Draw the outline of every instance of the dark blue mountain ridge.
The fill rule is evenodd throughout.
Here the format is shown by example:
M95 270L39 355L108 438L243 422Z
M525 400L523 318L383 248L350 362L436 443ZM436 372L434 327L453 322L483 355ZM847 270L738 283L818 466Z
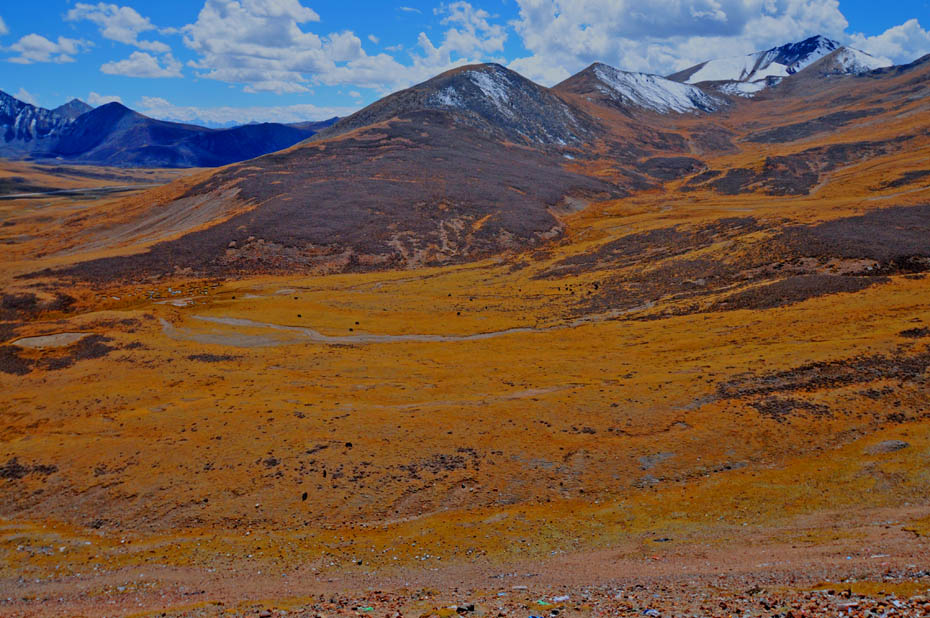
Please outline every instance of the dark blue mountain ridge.
M28 104L0 91L0 157L13 159L50 160L123 167L215 167L253 158L289 147L313 135L336 120L290 124L270 123L251 124L225 129L212 129L194 125L157 120L134 111L118 102L111 103L94 108L76 99L52 111Z

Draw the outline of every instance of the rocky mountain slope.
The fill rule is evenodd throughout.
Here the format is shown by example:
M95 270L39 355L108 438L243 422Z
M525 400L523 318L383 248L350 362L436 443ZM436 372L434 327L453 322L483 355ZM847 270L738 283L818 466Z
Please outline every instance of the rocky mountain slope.
M597 125L581 111L568 105L553 92L498 64L468 66L452 70L411 88L391 95L336 123L331 129L321 132L319 139L336 136L352 130L427 110L439 111L455 119L456 125L476 129L492 137L532 146L576 146L589 142L599 131Z
M819 39L766 52L766 62L796 70L757 100L710 95L699 87L595 64L553 89L543 88L498 65L465 66L386 98L320 132L313 140L273 155L235 165L161 199L158 207L181 211L193 204L209 204L219 212L239 214L130 256L92 261L70 271L97 280L183 271L204 274L307 271L328 272L439 265L540 246L564 235L564 216L589 204L657 189L670 182L681 182L680 193L808 195L835 173L862 160L880 160L923 149L924 133L885 136L872 131L870 140L851 134L843 143L810 143L841 129L845 132L889 114L895 100L922 101L925 94L913 85L926 64L870 72L866 77L835 69L855 67L860 55ZM118 139L84 144L103 130L71 131L80 149L107 161L123 156L112 144L131 144L139 161L145 161L153 129L121 106L107 106L83 117L117 129ZM193 127L158 124L157 129L177 143L198 145ZM823 51L819 61L797 70ZM772 145L763 156L758 144Z
M28 104L0 91L0 157L17 158L32 152L50 148L58 138L79 116L93 108L80 101L74 100L53 110L44 109Z
M723 101L708 94L696 86L680 83L655 75L622 71L602 63L596 63L554 87L554 91L572 93L613 106L631 113L640 110L668 113L714 112L724 105Z

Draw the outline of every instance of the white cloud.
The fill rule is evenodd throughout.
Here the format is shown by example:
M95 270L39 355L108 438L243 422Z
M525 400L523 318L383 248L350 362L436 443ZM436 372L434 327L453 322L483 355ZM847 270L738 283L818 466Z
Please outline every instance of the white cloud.
M410 63L404 64L385 52L370 56L363 48L361 39L351 31L317 34L306 29L308 23L321 21L319 15L296 0L206 0L196 22L183 28L185 44L198 54L198 59L190 63L203 77L243 85L248 92L267 91L281 93L306 92L312 84L349 85L386 91L409 85L465 62L480 61L486 54L501 51L507 35L503 26L491 23L489 14L462 1L454 2L438 10L442 24L448 27L438 48L424 32L419 35L419 49L410 55Z
M132 53L128 59L106 63L100 67L101 71L107 74L141 78L167 78L182 77L181 68L181 63L174 58L170 53L163 55L160 63L158 59L148 53L136 51Z
M862 34L856 34L852 36L852 44L857 47L875 56L882 56L887 57L897 64L903 64L908 63L930 53L930 32L923 29L917 19L911 19L903 24L889 29L880 35L872 36L866 36Z
M21 38L8 48L20 55L9 58L10 62L21 64L31 64L39 62L69 63L74 61L74 55L92 46L88 41L63 37L58 37L57 41L52 41L40 35L32 33Z
M442 25L454 25L445 33L444 42L440 49L447 54L456 53L463 56L485 53L502 52L507 35L503 25L489 23L490 13L481 9L475 9L468 2L458 1L437 10L437 14L447 13L441 21Z
M76 21L87 20L97 24L103 37L112 40L153 52L164 53L171 51L167 44L157 41L142 41L138 39L140 33L157 29L148 18L141 16L137 11L130 7L122 7L101 2L95 5L83 3L79 3L66 14L65 19L69 21Z
M511 67L526 72L527 76L551 84L595 61L600 61L625 69L667 74L720 55L736 55L764 49L819 34L844 40L848 23L840 10L838 0L652 0L647 3L636 0L517 0L520 8L519 17L512 24L532 55L512 61Z
M101 95L95 92L90 92L87 98L87 103L95 107L115 102L122 103L121 97L113 95Z
M356 108L338 107L322 107L306 104L272 107L209 107L176 106L163 98L155 97L143 97L139 105L139 111L151 117L179 122L194 123L211 126L226 126L232 124L244 124L252 122L271 122L288 123L327 119L336 116L345 116L354 112Z
M420 14L423 12L421 10L413 7L405 6L401 6L397 9L403 12L414 13Z
M2 17L1 15L0 17L0 35L4 35L9 33L9 31L7 26Z
M551 60L542 55L538 55L515 59L515 60L509 63L508 67L524 76L543 84L552 85L556 84L570 77L572 73L562 65L553 63Z
M29 104L35 106L39 106L39 102L37 97L25 89L21 87L13 96L17 99L21 101Z
M380 43L380 39L376 36L373 34L369 34L368 37L369 41L377 45L378 44Z

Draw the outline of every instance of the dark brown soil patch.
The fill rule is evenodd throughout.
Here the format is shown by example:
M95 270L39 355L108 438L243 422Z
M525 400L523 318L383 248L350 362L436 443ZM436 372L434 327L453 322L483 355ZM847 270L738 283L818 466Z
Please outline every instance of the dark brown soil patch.
M37 193L53 191L56 188L33 184L23 177L16 176L0 178L0 196L27 193Z
M706 167L702 161L688 157L656 157L647 160L640 164L640 170L652 177L667 181L679 179L696 173L702 170Z
M106 345L106 343L111 342L113 339L100 335L92 335L83 339L69 349L71 357L76 361L102 358L107 355L116 348Z
M230 362L243 358L239 356L229 355L201 354L197 354L188 356L188 359L194 361L208 363Z
M747 168L730 169L724 177L701 185L688 183L687 189L702 188L711 188L722 194L734 195L759 191L775 196L806 195L819 183L823 174L859 160L865 160L894 152L905 142L911 140L914 136L902 136L891 140L838 144L810 149L791 155L767 157L759 171Z
M679 226L652 230L623 237L605 244L595 251L566 258L557 263L554 267L537 275L536 278L548 278L604 269L614 270L653 259L665 259L710 246L715 243L759 230L763 227L752 217L734 218L722 219L711 224L693 227Z
M920 170L918 171L911 171L903 173L896 180L890 181L884 184L879 188L880 190L900 188L914 184L926 178L930 177L930 170Z
M20 323L12 322L0 322L0 342L4 342L12 339L16 336L17 330L21 325Z
M844 111L837 112L812 120L779 127L749 135L745 141L757 143L785 143L800 140L821 133L836 130L849 124L854 120L876 115L886 111L880 108L875 109Z
M888 379L909 382L922 379L925 372L930 366L930 352L926 352L913 356L862 356L839 360L806 364L793 369L765 374L744 376L718 385L718 395L724 399L735 399L749 396L770 395L778 393L807 392L842 387Z
M33 474L47 476L58 471L58 466L37 464L31 465L24 465L19 462L18 458L13 457L4 464L0 466L0 479L15 480L21 479L28 475Z
M46 350L37 359L29 356L23 356L20 349L14 346L0 346L0 372L16 375L26 375L34 369L42 369L50 371L56 371L69 368L79 361L103 358L118 348L106 344L113 340L101 335L91 335L69 347L59 350Z
M694 191L700 186L705 184L721 176L723 172L719 170L708 170L701 173L688 180L679 190L683 192Z
M705 129L696 131L691 135L691 139L701 152L730 152L736 150L732 140L735 134L730 131L720 127L712 127Z
M905 330L899 333L900 337L912 339L918 339L930 337L930 328L915 328L911 329Z
M712 310L770 309L794 304L822 296L839 293L855 293L875 285L890 281L885 277L818 275L793 276L783 280L749 289L735 294L716 303Z
M25 375L31 372L34 362L29 359L25 359L19 356L19 351L17 347L6 345L8 346L0 346L0 372L13 375Z
M887 273L920 272L930 269L930 205L909 207L896 207L874 210L863 215L824 222L813 226L797 226L786 229L776 240L774 244L783 245L790 254L809 257L860 259L870 259L880 262Z
M0 298L0 320L30 319L43 312L64 312L69 311L76 301L73 297L58 292L53 299L43 302L33 293L4 293Z
M745 168L736 168L727 171L725 176L707 184L707 185L723 195L735 195L746 192L747 187L757 180L757 176L753 170Z
M2 309L5 315L26 315L38 311L39 302L38 298L35 294L27 293L16 293L12 294L3 294L0 298L0 309Z
M783 423L787 418L799 412L817 416L828 416L832 413L827 406L791 398L770 397L762 400L750 403L749 405L757 410L760 415Z

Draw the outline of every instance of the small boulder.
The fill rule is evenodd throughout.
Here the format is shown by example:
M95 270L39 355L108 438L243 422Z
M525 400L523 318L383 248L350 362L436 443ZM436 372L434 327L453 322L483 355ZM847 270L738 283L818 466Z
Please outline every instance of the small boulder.
M906 442L898 440L887 440L874 445L866 449L865 453L869 455L886 454L896 452L908 448L910 445Z

